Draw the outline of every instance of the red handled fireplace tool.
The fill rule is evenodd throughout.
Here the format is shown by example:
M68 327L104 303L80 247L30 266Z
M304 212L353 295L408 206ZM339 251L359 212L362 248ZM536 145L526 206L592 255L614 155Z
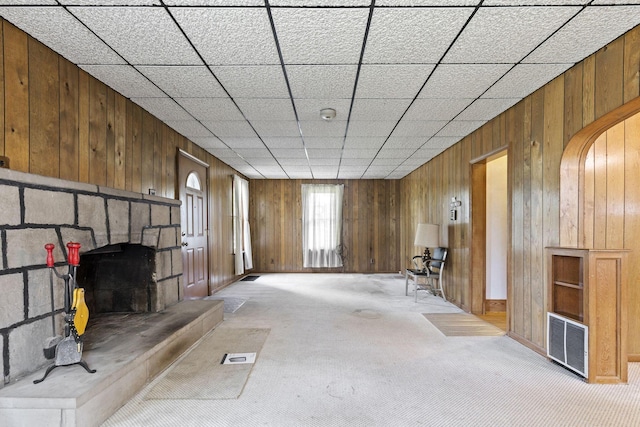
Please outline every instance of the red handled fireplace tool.
M46 264L50 271L65 281L64 298L65 323L64 332L64 338L56 340L55 349L55 360L53 365L49 366L41 379L33 380L34 384L42 382L52 370L59 366L64 366L77 364L83 367L89 374L97 371L89 368L86 362L82 359L82 355L84 334L89 316L88 308L84 300L84 289L79 287L75 279L79 260L79 250L81 246L79 243L70 242L66 245L68 250L68 274L59 274L54 266L53 251L55 246L51 243L44 245L47 252ZM45 357L47 357L47 351L45 347Z

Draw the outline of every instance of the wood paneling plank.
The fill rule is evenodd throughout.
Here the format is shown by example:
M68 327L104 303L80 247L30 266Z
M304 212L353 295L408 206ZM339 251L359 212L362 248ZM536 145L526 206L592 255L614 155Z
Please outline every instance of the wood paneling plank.
M114 135L115 141L114 152L115 156L114 161L114 178L113 187L119 189L126 189L127 154L127 149L126 145L127 139L127 105L128 100L118 93L115 93L114 129Z
M60 107L60 169L59 178L75 181L80 181L79 166L79 78L78 68L73 64L63 58L59 58L59 72L60 76L59 85Z
M29 38L29 139L29 172L40 175L55 177L60 177L60 138L59 83L58 55L35 39Z
M106 185L107 177L107 157L106 153L107 145L106 141L107 137L107 86L94 78L90 78L89 87L90 87L89 104L89 182L96 185Z
M4 47L4 85L5 97L4 101L5 121L4 153L9 159L11 169L23 172L29 172L29 146L30 142L29 127L29 87L28 40L27 35L6 21L3 22Z

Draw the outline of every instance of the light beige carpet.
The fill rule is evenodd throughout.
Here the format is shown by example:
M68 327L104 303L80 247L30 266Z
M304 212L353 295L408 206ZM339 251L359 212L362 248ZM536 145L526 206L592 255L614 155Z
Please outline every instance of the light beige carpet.
M504 331L489 323L471 314L463 313L433 313L422 315L446 336L496 336L505 335Z
M271 329L253 328L227 328L220 326L205 337L201 342L166 373L153 387L145 397L146 400L163 399L194 399L198 400L235 399L240 396L254 364L221 364L223 358L226 353L257 353L257 362L259 358L259 353Z

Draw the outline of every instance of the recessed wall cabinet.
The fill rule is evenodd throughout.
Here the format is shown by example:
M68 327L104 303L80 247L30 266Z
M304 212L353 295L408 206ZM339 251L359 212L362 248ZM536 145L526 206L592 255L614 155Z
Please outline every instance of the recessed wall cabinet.
M626 346L627 336L626 265L627 250L609 250L547 247L548 290L547 341L547 353L550 358L581 374L589 383L627 383L627 351Z

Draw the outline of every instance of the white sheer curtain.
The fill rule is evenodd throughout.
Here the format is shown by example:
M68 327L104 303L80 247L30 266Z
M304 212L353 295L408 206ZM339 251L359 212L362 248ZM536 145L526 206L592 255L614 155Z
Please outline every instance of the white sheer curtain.
M344 185L316 184L302 184L303 217L303 267L342 267L341 249L342 205Z
M251 240L249 222L249 188L248 181L243 179L236 175L233 176L233 216L234 238L235 272L237 275L244 274L245 269L253 269L252 259Z

